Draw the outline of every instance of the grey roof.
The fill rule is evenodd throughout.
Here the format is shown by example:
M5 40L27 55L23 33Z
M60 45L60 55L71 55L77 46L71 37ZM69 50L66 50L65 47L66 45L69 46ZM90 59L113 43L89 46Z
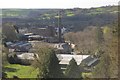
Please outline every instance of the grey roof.
M7 47L8 45L12 45L14 43L10 42L6 42Z
M21 41L22 42L17 42L12 44L11 47L14 47L25 43Z
M25 51L23 52L30 50L28 49L32 48L32 44L28 42L22 41L18 42L12 43L10 42L6 43L10 45L7 45L10 51L10 49L15 49L15 51Z
M20 47L31 45L30 43L26 43L18 45Z
M81 62L84 63L88 66L94 65L94 63L96 63L99 59L92 56L90 56L88 57Z

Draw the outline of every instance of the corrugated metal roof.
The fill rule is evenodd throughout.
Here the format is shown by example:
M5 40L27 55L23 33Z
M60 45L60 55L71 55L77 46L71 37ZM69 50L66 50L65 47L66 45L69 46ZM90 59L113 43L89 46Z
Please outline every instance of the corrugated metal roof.
M59 64L69 64L70 61L73 57L76 61L78 66L81 62L81 61L91 55L77 55L63 54L56 54L59 60L60 60ZM18 58L23 59L29 59L34 60L34 53L23 53L21 54L17 54ZM38 55L37 54L37 56L38 56Z
M91 55L77 55L65 54L57 54L57 56L60 61L59 65L60 64L69 64L69 62L73 57L75 59L78 65L82 62L81 61L85 59L89 56Z

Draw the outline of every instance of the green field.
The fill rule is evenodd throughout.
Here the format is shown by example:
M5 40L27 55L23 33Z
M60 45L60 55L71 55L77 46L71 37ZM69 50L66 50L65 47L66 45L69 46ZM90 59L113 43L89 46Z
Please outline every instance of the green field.
M38 70L33 68L34 67L29 66L25 66L17 64L9 64L7 65L6 65L4 69L5 73L7 73L7 77L10 78L12 78L14 76L18 76L20 78L36 78L38 73Z

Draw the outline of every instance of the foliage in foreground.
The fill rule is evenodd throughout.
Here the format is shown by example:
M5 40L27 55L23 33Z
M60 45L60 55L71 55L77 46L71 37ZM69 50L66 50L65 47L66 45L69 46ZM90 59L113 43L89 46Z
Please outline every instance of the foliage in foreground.
M106 52L102 55L101 59L100 64L97 65L93 72L93 77L98 77L102 78L100 77L105 78L117 78L118 76L118 36L119 38L118 31L119 31L118 28L117 23L114 23L114 24L108 27L106 27L107 30L105 31L104 36L105 41L104 46L101 46L104 48L104 52Z
M56 55L53 49L49 47L44 45L45 46L40 47L40 46L35 49L37 49L36 52L38 54L39 58L36 58L35 62L33 64L34 67L39 69L38 79L39 78L60 78L64 77L61 69L60 68L59 62L57 57L56 56Z
M79 68L74 58L73 57L69 63L69 66L68 64L66 71L65 69L65 74L66 78L81 78L81 73Z

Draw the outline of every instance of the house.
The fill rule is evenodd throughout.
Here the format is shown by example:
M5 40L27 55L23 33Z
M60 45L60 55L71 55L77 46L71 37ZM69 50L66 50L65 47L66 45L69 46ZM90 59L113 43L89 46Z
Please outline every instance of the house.
M17 43L11 42L6 42L5 45L7 47L13 49L18 45L24 43L22 42L15 42Z
M35 54L33 53L24 53L20 54L18 53L17 55L18 59L29 60L34 60L34 58Z
M8 54L8 62L12 64L16 64L29 65L36 59L34 58L38 58L38 56L34 53L17 53L13 54L15 53L12 53Z
M9 48L9 52L15 52L13 51L18 52L18 51L21 52L28 52L31 47L32 49L32 45L28 42L25 42L22 41L18 42L13 42L15 43L11 42L6 42L5 46L6 44L6 48L7 46Z
M54 45L54 49L55 47L58 53L61 53L64 54L62 53L67 54L65 53L71 54L72 50L71 46L67 43L58 43Z
M64 27L62 27L61 30L61 34L67 33L66 32L67 29ZM57 27L55 29L57 34L59 32L59 28Z
M72 43L69 41L64 41L67 43L71 46L72 52L73 52L76 46L76 45Z
M7 47L11 48L11 45L14 43L10 42L6 42L4 45Z
M15 50L16 52L20 51L21 52L28 52L32 47L33 46L29 43L27 42L22 44L21 44L17 46Z
M28 38L26 39L30 41L35 40L39 40L37 41L42 40L43 40L44 37L33 33L25 33L24 35Z
M44 37L44 42L53 43L57 43L58 41L59 40L55 37Z
M26 33L23 35L28 36L30 36L34 34L32 33Z
M78 66L82 62L82 60L86 59L87 57L89 57L90 55L71 55L71 54L56 54L57 57L59 61L59 63L61 65L61 68L64 68L65 69L69 63L72 58L74 58L76 61ZM15 59L14 58L12 60L14 60L12 62L14 61L14 62L16 62L16 63L19 62L20 64L28 64L27 62L30 62L35 60L35 58L39 58L39 56L36 54L35 53L19 53L17 52L15 55L16 55ZM10 57L10 56L13 56L12 53L8 55ZM18 62L17 60L19 60ZM29 64L30 64L30 63Z
M66 69L67 65L69 65L70 60L73 58L74 58L78 66L82 61L83 60L90 56L91 55L78 55L64 54L56 54L60 62L58 63L61 65L61 69L64 70Z
M56 54L60 62L59 64L67 64L68 65L70 60L73 58L76 60L78 66L81 62L81 61L85 59L91 55L77 55L65 54Z
M84 67L85 70L91 71L99 62L99 58L95 57L93 56L94 55L90 56L83 60L80 65Z
M42 40L44 38L42 36L38 35L30 35L29 37L28 35L28 40Z

